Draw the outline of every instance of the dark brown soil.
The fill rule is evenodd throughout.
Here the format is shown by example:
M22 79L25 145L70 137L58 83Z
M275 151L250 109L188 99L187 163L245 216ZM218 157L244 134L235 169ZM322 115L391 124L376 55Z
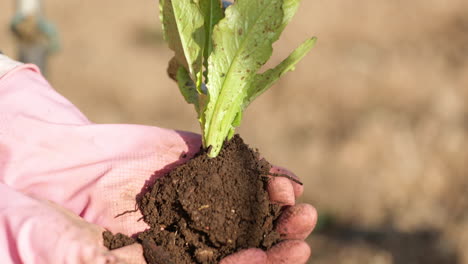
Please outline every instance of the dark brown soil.
M249 149L239 136L235 136L232 140L226 143L219 156L215 158L208 158L204 149L188 162L174 169L167 175L156 181L154 185L138 202L139 208L144 216L143 220L150 225L150 229L136 236L136 240L143 245L145 257L148 263L217 263L222 258L239 250L252 247L265 249L269 248L280 240L280 236L274 229L274 223L280 213L280 207L270 203L266 187L268 179L267 175L271 167L267 161L259 159L259 154ZM109 248L119 245L125 245L129 243L129 238L119 234L114 236L106 232L104 237Z

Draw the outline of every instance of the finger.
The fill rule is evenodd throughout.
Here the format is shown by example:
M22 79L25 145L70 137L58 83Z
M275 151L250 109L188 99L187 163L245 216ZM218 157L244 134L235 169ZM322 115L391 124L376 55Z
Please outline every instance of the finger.
M127 262L127 258L120 258L120 256L110 251L103 247L103 240L102 233L105 229L99 226L87 222L77 215L55 203L47 200L40 200L41 203L51 208L64 217L72 226L67 227L67 232L62 232L60 237L67 237L67 235L72 234L74 229L76 229L79 235L72 235L72 241L62 243L67 245L67 248L73 251L77 249L77 263L115 264L145 264L145 262ZM68 258L72 257L72 253L68 252ZM61 224L55 224L56 229ZM80 239L76 239L76 237L80 237Z
M289 240L280 243L267 251L268 264L278 264L282 263L295 264L301 264L306 263L310 256L311 252L310 248L306 242L299 240Z
M150 239L145 239L142 241L142 245L144 249L143 253L146 260L150 263L173 263L170 253L170 252L159 246L152 240Z
M92 264L128 264L128 263L120 259L116 256L107 251L108 252L104 252L96 253L96 249L91 246L90 247L84 246L81 250L82 253L78 256L75 258L76 262L71 261L70 263L74 263L79 264L77 263ZM69 255L68 258L71 259L75 257Z
M286 178L280 177L272 177L268 182L267 188L271 202L283 205L295 205L295 198L293 186L290 180Z
M146 262L143 256L143 249L141 245L136 243L134 244L117 249L111 251L112 254L116 256L121 260L128 264L145 264Z
M250 248L252 249L248 249L242 250L227 257L222 260L221 260L220 264L266 264L267 260L267 256L266 254L263 250L255 248Z
M270 171L272 173L280 174L284 174L289 176L297 180L300 180L299 177L290 171L284 168L277 166L273 166ZM304 192L304 188L303 185L301 185L293 181L290 181L293 187L295 198L296 198L300 197L303 193Z
M316 224L317 220L317 214L316 209L312 206L308 204L300 204L293 206L289 207L284 210L278 220L276 230L281 234L282 238L291 239L298 239L302 240L309 236L313 230Z

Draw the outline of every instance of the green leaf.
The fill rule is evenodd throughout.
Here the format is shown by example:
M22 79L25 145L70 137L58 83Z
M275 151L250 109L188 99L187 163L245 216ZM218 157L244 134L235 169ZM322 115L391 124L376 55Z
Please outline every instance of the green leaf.
M234 135L236 127L240 125L243 116L243 112L250 102L266 90L283 74L293 69L295 64L312 48L315 39L308 40L297 49L285 60L276 67L262 74L258 74L259 69L270 59L273 50L272 46L297 11L300 0L237 0L228 7L222 0L160 0L161 15L164 31L164 36L175 55L169 65L168 72L172 79L176 79L180 90L187 102L195 105L203 133L203 146L209 150L208 156L213 157L217 156L225 140L230 138ZM203 76L205 81L206 85L203 84Z
M249 88L248 95L245 101L244 110L252 101L269 88L286 73L294 70L295 66L314 46L317 40L314 36L314 38L308 39L295 50L284 60L280 64L274 68L269 70L262 74L257 74L252 84Z
M234 4L228 7L225 12L225 18L216 25L213 34L214 49L208 64L208 104L205 113L204 136L207 147L211 147L210 156L216 156L220 150L224 141L230 133L233 127L233 123L238 113L242 111L243 102L247 94L247 88L258 70L270 57L272 53L272 45L278 38L283 28L283 12L282 7L284 0L237 0Z
M205 37L203 54L204 58L204 65L206 69L208 65L208 59L213 49L213 45L212 36L214 27L224 16L224 12L222 6L221 0L199 0L199 6L204 18L204 23ZM206 77L207 72L205 72L205 79Z
M292 19L296 13L299 6L301 0L284 0L283 8L284 14L283 18L282 31L287 26Z
M168 42L169 46L175 53L175 57L178 64L188 69L189 73L193 80L198 80L202 67L202 48L204 45L205 37L203 25L204 23L204 19L197 5L191 0L160 0L160 11L164 34L164 38Z
M195 104L194 105L198 113L199 105L199 95L197 91L195 83L194 83L186 69L183 67L179 67L177 71L176 77L179 88L187 103L191 104Z
M231 129L228 134L228 135L227 139L230 140L235 134L235 128L238 126L240 126L243 116L243 114L241 110L240 112L238 112L232 124Z

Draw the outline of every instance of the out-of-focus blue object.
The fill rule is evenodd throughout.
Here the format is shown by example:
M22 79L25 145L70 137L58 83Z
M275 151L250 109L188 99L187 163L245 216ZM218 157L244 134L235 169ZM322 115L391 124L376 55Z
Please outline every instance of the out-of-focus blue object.
M223 5L224 10L225 9L231 5L232 5L232 2L230 1L222 1Z
M11 30L17 39L18 41L18 59L23 62L36 64L41 70L44 75L46 72L47 58L53 53L57 52L60 48L60 45L57 28L43 16L40 0L17 0L16 12L10 24Z

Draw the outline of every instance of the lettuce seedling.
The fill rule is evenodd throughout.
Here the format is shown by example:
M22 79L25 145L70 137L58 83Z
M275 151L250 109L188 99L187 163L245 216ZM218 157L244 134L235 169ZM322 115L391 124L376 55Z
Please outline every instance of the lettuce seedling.
M262 73L258 71L270 58L273 50L272 46L297 11L300 0L237 0L225 9L221 0L160 0L160 11L164 37L175 54L169 64L168 73L178 84L180 90L186 101L195 106L201 127L204 147L209 149L208 155L213 158L218 155L225 141L233 137L236 126L240 125L243 112L251 102L275 83L283 74L294 69L295 65L310 51L316 42L316 38L310 38L303 43L277 66Z

